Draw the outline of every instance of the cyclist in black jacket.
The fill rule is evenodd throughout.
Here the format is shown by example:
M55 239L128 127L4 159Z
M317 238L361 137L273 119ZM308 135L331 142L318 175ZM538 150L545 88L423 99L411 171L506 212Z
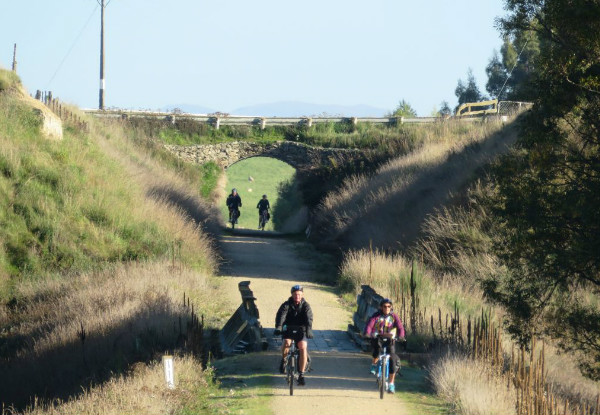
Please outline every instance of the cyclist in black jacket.
M284 359L287 354L292 341L295 341L299 350L299 372L298 385L305 386L304 373L306 369L308 357L308 345L306 340L313 337L312 329L313 315L311 307L303 298L303 287L299 285L294 285L291 290L291 297L279 307L276 317L276 327L275 334L281 333L283 326L303 326L304 330L293 338L284 331L283 333L282 354L282 359L280 365L280 372L284 374Z
M267 194L263 194L262 199L258 202L257 207L258 211L259 209L259 227L257 228L261 229L261 219L264 211L267 211L267 215L270 208L270 204L267 198Z
M231 194L227 196L226 204L229 210L229 219L231 222L232 213L234 210L238 212L238 218L240 214L239 209L242 205L241 197L240 197L235 188L233 188ZM236 222L237 224L237 219Z

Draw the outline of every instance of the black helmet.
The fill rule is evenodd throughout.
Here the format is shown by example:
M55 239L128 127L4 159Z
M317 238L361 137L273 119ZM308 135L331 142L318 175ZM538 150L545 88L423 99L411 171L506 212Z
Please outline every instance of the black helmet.
M386 298L382 299L379 303L379 305L380 307L384 305L384 304L388 304L393 305L393 303L389 298Z
M267 198L267 195L265 194L262 195L263 198Z
M302 291L303 293L303 287L300 285L294 285L291 289L291 294L292 294L297 291Z
M237 190L238 189L234 188L232 189L232 193L237 192Z

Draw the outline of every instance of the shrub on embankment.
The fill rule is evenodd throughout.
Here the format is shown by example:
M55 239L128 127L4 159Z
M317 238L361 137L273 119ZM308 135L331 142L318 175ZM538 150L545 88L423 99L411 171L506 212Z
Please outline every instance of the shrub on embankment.
M216 256L205 230L213 221L214 211L198 196L201 180L190 183L180 176L177 164L164 163L158 154L136 145L120 124L87 119L87 128L67 121L63 123L64 139L49 141L41 134L39 117L21 94L0 92L0 405L20 411L35 400L74 399L92 385L99 385L127 372L134 362L151 362L162 353L180 349L192 308L196 316L205 315L206 327L218 327L226 316L217 288L211 279L216 263ZM137 397L123 395L114 408L106 401L102 410L108 412L133 412Z

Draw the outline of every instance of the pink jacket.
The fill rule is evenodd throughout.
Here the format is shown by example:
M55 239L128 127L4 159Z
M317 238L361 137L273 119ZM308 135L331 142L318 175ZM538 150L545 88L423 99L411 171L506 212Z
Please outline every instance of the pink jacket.
M373 334L375 324L379 317L383 315L382 311L378 311L372 315L369 320L365 329L365 335L370 338ZM405 330L402 323L400 319L396 314L392 312L391 315L394 321L392 327L397 329L397 334L396 334L398 338L405 338ZM381 332L377 334L382 334Z

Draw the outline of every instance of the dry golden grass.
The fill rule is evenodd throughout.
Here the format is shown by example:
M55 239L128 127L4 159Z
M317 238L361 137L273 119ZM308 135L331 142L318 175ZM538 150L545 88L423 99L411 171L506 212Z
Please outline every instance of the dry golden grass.
M78 399L67 402L58 401L51 404L35 403L33 407L23 413L30 415L50 414L55 415L61 414L68 415L85 414L96 415L131 414L171 414L182 408L187 402L191 400L198 389L207 387L206 377L198 361L189 357L176 357L174 361L175 381L175 389L171 390L166 387L162 363L158 362L149 365L137 364L129 375L118 376L100 386L84 391Z
M412 262L400 254L389 254L376 250L347 251L340 267L340 284L346 288L358 292L362 284L368 284L383 296L396 299L399 284L403 283L405 292L409 285ZM440 311L443 315L452 313L457 306L463 317L476 316L480 313L483 302L483 297L481 291L469 284L464 284L461 280L450 275L444 275L437 277L429 271L418 265L418 271L415 277L416 288L419 304L417 312L425 313L424 317L428 322L432 313L437 317Z
M471 177L475 170L486 163L498 153L505 151L506 145L513 141L513 136L502 130L503 125L497 121L467 126L458 124L453 127L462 133L432 138L422 147L407 155L391 160L380 168L371 176L358 175L348 178L339 189L326 196L315 215L313 229L324 242L335 241L345 247L365 247L370 239L376 247L395 250L410 245L420 233L420 225L426 216L448 199L449 192L460 190Z
M434 364L430 371L430 378L438 394L453 406L457 413L464 415L506 415L515 414L516 400L516 394L512 387L506 383L501 377L491 371L485 363L461 356L448 356L442 358Z
M27 300L19 305L19 316L14 316L11 330L14 352L5 363L0 385L4 402L10 405L9 396L19 408L34 395L49 398L59 397L65 399L93 383L101 383L112 378L112 372L121 373L133 362L150 358L156 353L165 352L178 348L179 318L183 321L184 331L190 310L183 305L184 292L190 298L197 314L207 314L206 324L213 325L226 317L223 313L228 310L220 304L216 290L207 275L185 268L180 263L165 262L159 263L134 263L115 266L100 272L64 279L47 280L19 284L19 296ZM19 347L17 339L29 339ZM82 328L85 332L85 342L81 342Z

